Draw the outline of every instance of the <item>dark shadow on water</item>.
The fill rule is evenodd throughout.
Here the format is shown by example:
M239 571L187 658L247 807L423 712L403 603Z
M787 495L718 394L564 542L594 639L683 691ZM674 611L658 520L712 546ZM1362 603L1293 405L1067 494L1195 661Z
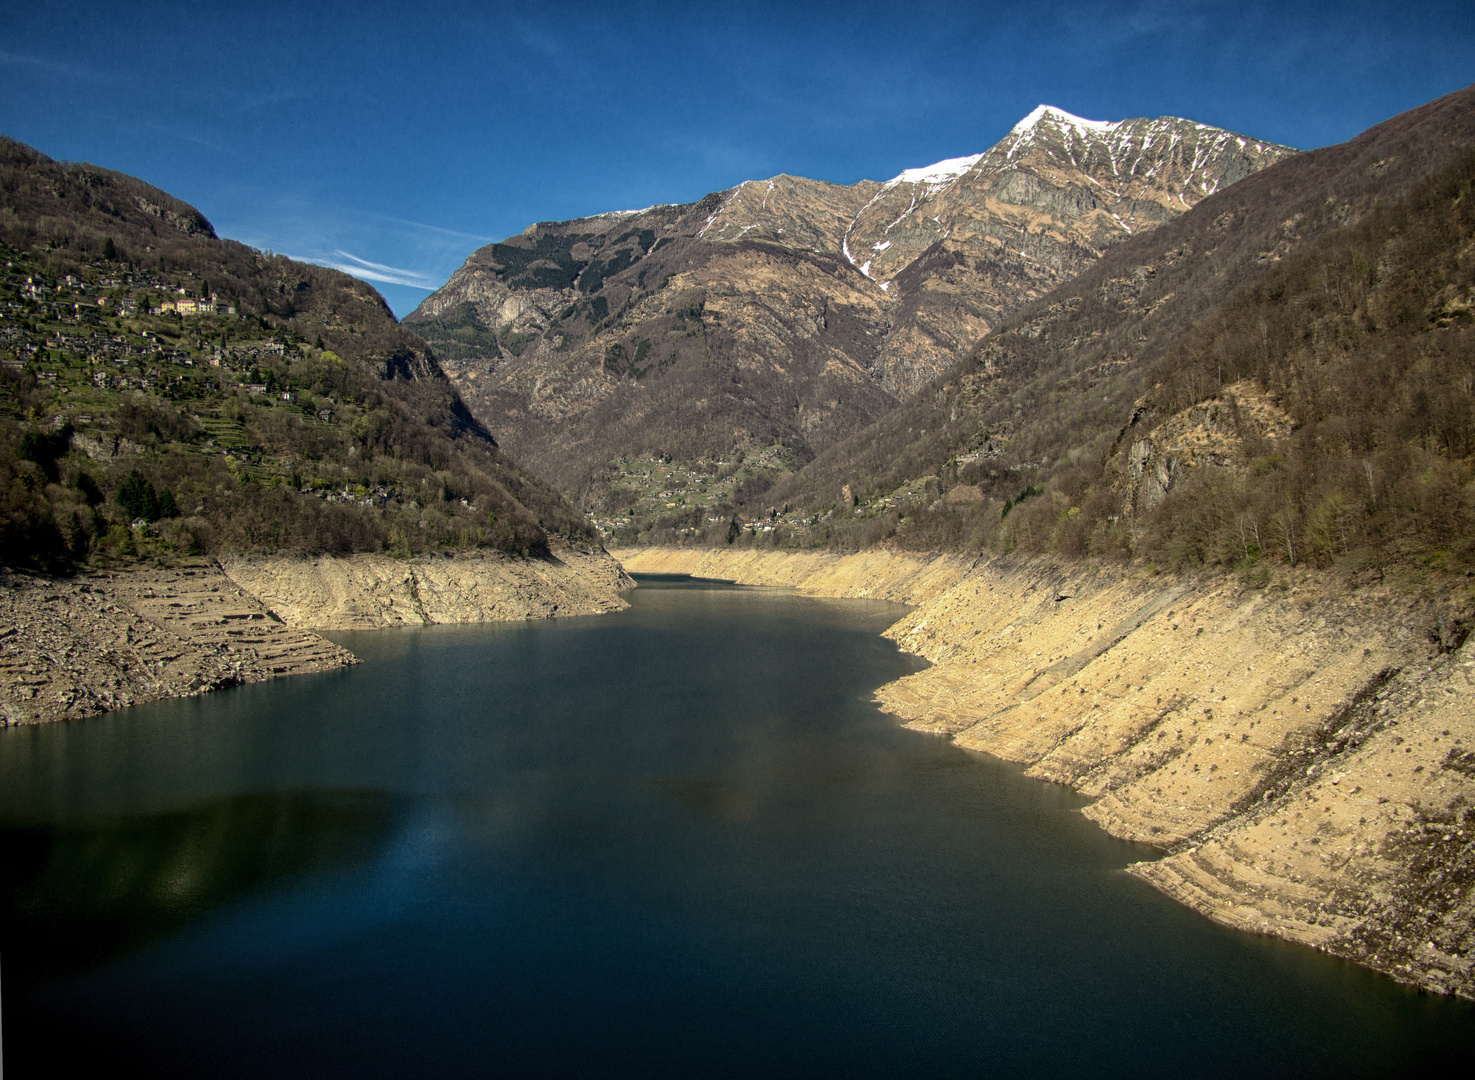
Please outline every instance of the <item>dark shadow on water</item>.
M642 587L649 586L658 587L687 585L752 587L754 586L737 586L736 580L730 579L699 577L690 574L672 573L630 572L629 576Z
M318 792L307 794L256 794L235 796L161 814L118 816L53 825L0 827L0 939L4 942L5 991L23 996L38 983L107 963L122 954L175 933L211 910L289 879L337 870L371 860L382 840L391 817L383 799L367 793Z

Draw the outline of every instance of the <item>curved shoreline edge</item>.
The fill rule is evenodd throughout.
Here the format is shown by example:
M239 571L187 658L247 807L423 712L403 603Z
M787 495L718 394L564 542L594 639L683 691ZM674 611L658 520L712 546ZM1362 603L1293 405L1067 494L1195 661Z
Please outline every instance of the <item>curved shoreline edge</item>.
M612 551L628 571L729 578L743 584L786 585L811 595L895 600L916 608L884 633L934 666L881 687L876 700L910 728L948 735L960 746L1024 764L1030 777L1066 784L1095 800L1084 813L1112 835L1164 848L1165 858L1131 865L1128 872L1223 925L1310 945L1429 991L1475 999L1475 674L1475 653L1452 612L1372 586L1352 589L1310 572L1265 588L1247 588L1231 577L1195 581L1168 575L987 557L647 548Z
M506 621L604 613L629 606L618 592L635 584L608 554L555 547L550 559L519 559L479 552L401 560L379 555L316 558L236 557L187 561L172 567L139 567L59 579L0 570L0 727L80 718L165 697L189 696L284 675L330 670L359 662L354 655L316 632L444 623Z

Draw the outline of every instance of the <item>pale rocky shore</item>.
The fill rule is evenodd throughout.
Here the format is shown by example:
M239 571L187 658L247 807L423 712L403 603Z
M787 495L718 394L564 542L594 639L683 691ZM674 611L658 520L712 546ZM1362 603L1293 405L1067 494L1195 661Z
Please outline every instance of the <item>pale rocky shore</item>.
M412 625L515 620L608 612L628 606L618 591L633 584L607 553L555 549L551 560L519 559L480 554L401 560L373 554L340 558L194 560L169 568L141 567L59 579L0 571L0 726L75 719L164 697L186 696L283 675L329 670L358 662L350 652L314 632Z
M1069 785L1096 800L1084 812L1111 834L1165 848L1167 856L1129 868L1163 892L1223 924L1311 945L1433 991L1475 998L1475 665L1458 613L1441 603L1301 572L1249 589L1230 576L1197 581L1147 573L980 558L644 549L613 552L631 572L681 573L797 589L815 595L884 598L916 606L886 634L934 666L881 688L877 700L911 727L949 735L961 746L1025 764L1032 776Z
M221 569L242 589L256 597L288 625L331 630L532 619L605 613L629 607L618 591L635 585L616 561L600 548L592 553L557 547L551 560L514 559L492 554L466 553L401 560L376 555L335 558L301 559L236 557L221 560Z

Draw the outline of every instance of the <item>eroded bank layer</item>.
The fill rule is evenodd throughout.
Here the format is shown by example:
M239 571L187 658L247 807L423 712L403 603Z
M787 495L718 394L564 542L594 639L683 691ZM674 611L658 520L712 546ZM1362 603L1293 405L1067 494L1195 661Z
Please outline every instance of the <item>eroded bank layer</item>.
M884 597L919 606L886 633L934 666L881 688L877 699L911 727L951 735L960 745L1026 764L1033 776L1070 785L1096 799L1084 813L1114 835L1165 847L1168 856L1129 868L1157 888L1223 924L1312 945L1429 989L1475 998L1469 951L1475 940L1475 685L1475 656L1453 611L1375 586L1352 591L1306 572L1267 588L1243 588L1233 578L1196 582L1121 571L1052 568L1046 564L864 553L857 556L647 549L614 552L629 571L690 573L754 584L784 584L815 594Z
M871 551L843 556L827 552L789 552L741 549L638 548L613 550L611 554L631 573L667 573L728 580L741 584L794 587L810 595L878 599L917 605L939 598L968 574L978 560L962 556L937 556Z
M467 623L605 613L629 606L618 591L634 586L619 564L600 548L589 552L557 547L549 559L515 558L483 553L462 553L405 560L376 555L306 559L235 557L221 560L221 567L237 585L254 596L288 625L325 629L360 629L445 623Z
M352 654L320 636L282 623L210 563L170 569L136 569L63 580L0 572L0 726L74 719L160 698L186 696L282 675L328 670L357 662Z
M0 726L79 718L164 697L185 696L289 674L322 671L357 662L350 652L311 631L529 619L606 612L627 606L618 591L634 584L606 553L556 549L550 559L524 559L478 554L404 560L372 555L314 559L237 558L170 568L138 568L59 579L0 572Z

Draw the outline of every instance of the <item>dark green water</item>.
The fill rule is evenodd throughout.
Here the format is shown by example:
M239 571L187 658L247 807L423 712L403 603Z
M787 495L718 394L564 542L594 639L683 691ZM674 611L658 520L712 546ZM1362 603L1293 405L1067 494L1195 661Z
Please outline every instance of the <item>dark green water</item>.
M6 1064L13 1078L81 1067L164 1076L1187 1076L1411 1076L1470 1062L1475 1009L1417 993L1309 950L1219 929L1119 872L1151 851L1110 839L1080 817L1077 797L934 738L900 730L868 702L871 690L915 665L877 635L899 612L891 605L648 582L621 615L543 623L342 635L364 666L139 708L77 724L0 731L0 928Z

